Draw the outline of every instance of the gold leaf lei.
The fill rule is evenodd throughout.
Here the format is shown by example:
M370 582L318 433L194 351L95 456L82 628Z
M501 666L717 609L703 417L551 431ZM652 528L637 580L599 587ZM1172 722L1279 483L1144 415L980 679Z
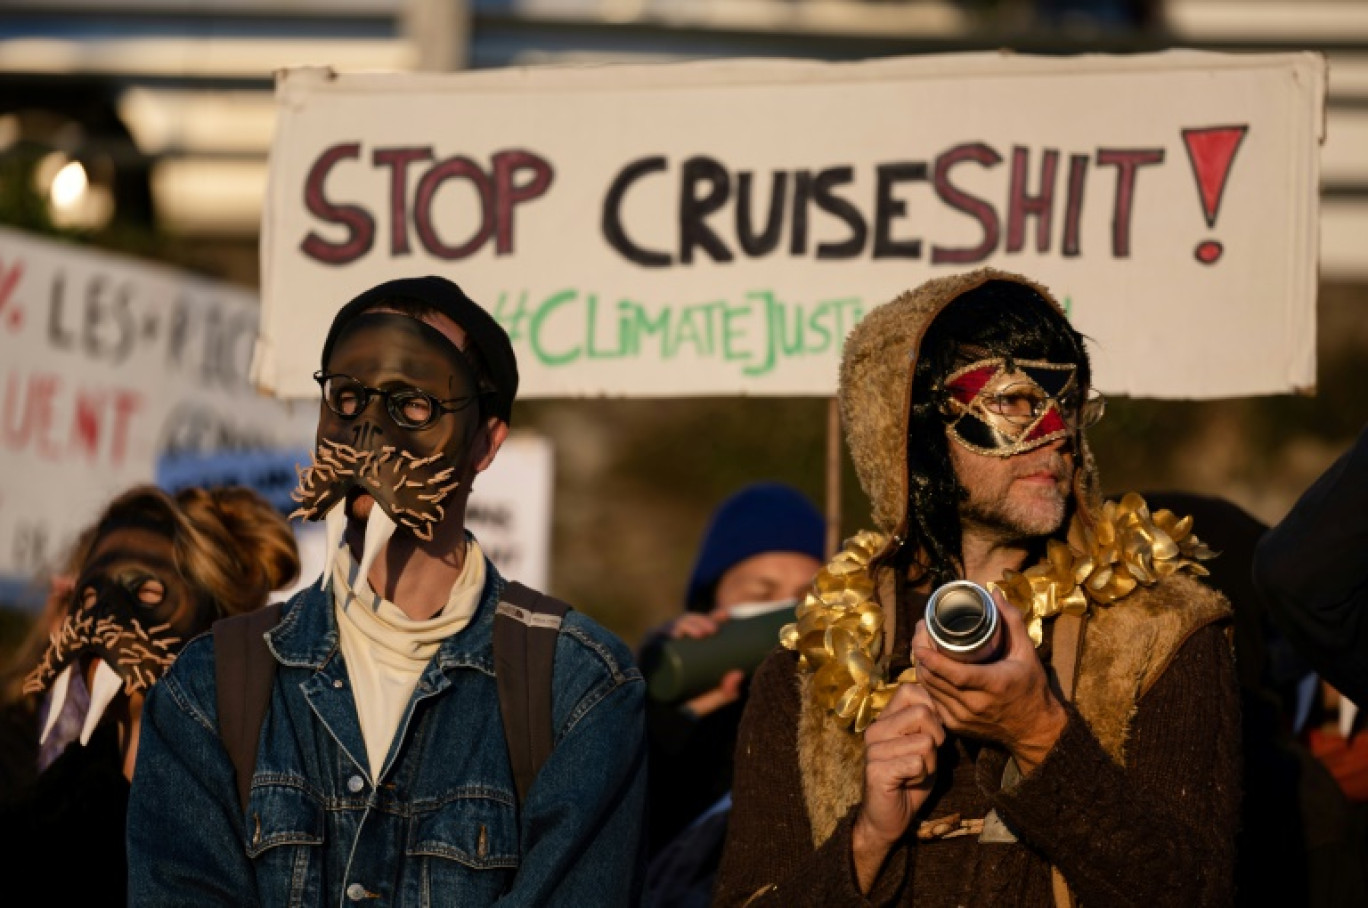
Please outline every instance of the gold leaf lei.
M1152 514L1141 495L1129 493L1118 502L1106 501L1090 529L1077 514L1072 521L1065 542L1049 539L1045 558L1024 572L1007 571L996 586L1025 616L1030 637L1037 647L1043 642L1043 620L1062 613L1084 614L1093 606L1108 606L1136 589L1183 570L1202 576L1208 573L1199 562L1215 556L1192 532L1192 517L1179 518L1166 509ZM863 530L846 541L843 549L817 575L810 591L796 610L796 622L781 629L780 644L799 653L799 669L813 674L813 695L819 705L833 712L843 726L862 733L888 703L899 683L913 679L910 669L890 683L881 662L884 618L868 568L871 559L887 545L888 536Z

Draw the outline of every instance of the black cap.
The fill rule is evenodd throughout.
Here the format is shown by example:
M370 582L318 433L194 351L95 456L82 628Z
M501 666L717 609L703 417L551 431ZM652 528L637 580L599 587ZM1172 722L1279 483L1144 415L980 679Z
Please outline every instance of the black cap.
M376 286L362 293L339 310L330 328L322 350L321 365L326 370L331 351L345 325L363 313L390 303L405 300L423 304L447 316L463 329L470 343L479 353L494 386L494 393L490 395L492 414L510 424L512 406L518 386L518 373L516 359L508 334L490 314L467 296L458 285L443 277L431 276L395 279Z

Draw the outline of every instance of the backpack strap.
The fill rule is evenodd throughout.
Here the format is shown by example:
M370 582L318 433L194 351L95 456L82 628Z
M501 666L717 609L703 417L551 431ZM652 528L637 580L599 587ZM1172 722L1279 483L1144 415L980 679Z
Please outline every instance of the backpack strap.
M570 607L567 603L545 595L515 582L506 585L496 611L493 634L493 653L500 708L510 760L520 803L524 803L535 776L555 746L551 699L555 649L563 617Z
M280 622L282 603L274 603L250 612L217 620L212 627L215 650L216 701L220 736L234 768L241 807L245 814L248 806L251 782L256 763L259 740L276 675L276 663L263 636Z

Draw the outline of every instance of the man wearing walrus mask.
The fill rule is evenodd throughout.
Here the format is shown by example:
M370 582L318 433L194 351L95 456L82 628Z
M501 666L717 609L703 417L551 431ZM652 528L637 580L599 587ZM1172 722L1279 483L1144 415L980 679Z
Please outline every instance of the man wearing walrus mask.
M516 603L514 592L464 526L467 496L506 438L519 375L509 338L495 320L448 280L430 277L387 281L340 309L325 340L317 379L321 396L315 455L299 477L297 516L326 524L327 562L321 578L286 604L279 624L266 633L275 676L249 782L240 801L233 764L207 716L215 711L214 641L192 643L165 682L166 695L150 697L130 824L130 891L139 903L329 904L374 899L383 904L631 904L641 884L643 682L621 642L573 609L551 624ZM494 639L509 617L550 632L549 730L555 743L528 784L505 728L516 728L498 688L512 673ZM194 809L168 811L163 802L174 794Z
M460 509L475 473L489 464L508 430L506 416L493 415L482 425L480 397L489 399L484 409L493 410L495 392L482 392L466 355L438 329L421 320L389 310L367 311L344 324L336 335L326 367L315 374L322 394L315 462L303 472L296 495L301 505L297 515L326 522L330 536L327 550L331 560L344 528L364 529L358 575L367 577L379 554L399 526L405 528L411 546L432 545L440 552L459 548L449 539L436 539L439 526L449 534L463 530L460 521L443 522L449 506Z

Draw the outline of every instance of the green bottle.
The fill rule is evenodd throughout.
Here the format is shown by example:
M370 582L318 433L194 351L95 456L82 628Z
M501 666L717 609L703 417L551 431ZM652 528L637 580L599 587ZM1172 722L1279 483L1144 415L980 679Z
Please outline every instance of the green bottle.
M779 643L779 633L782 627L795 621L794 608L792 604L756 616L731 620L721 623L716 634L702 639L686 638L671 639L643 656L642 669L648 685L648 696L657 702L674 703L690 699L717 686L724 675L731 670L740 669L750 675Z

